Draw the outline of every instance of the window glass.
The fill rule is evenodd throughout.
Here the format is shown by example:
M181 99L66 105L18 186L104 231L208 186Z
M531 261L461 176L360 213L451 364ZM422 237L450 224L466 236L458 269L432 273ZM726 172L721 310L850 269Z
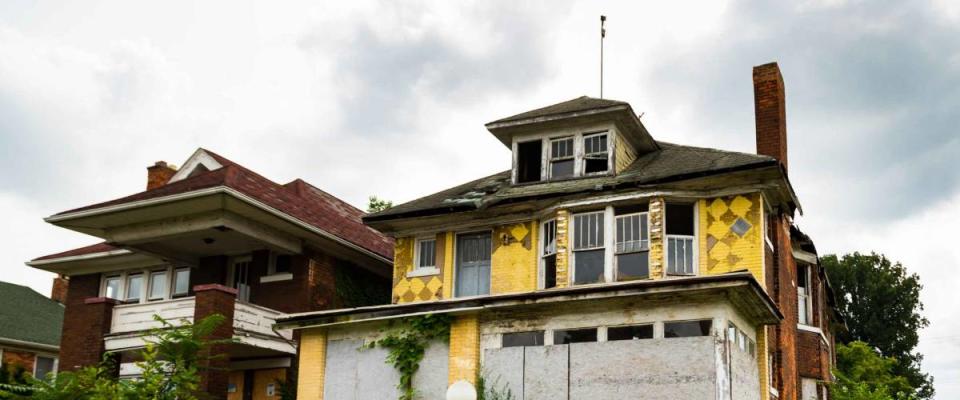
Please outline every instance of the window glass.
M615 327L608 327L607 341L626 340L651 339L653 338L653 326L651 323L646 325L627 326Z
M543 236L542 256L544 269L544 288L551 288L556 286L556 220L551 220L544 223L542 228Z
M597 134L584 136L584 173L586 174L606 172L608 169L607 133Z
M279 254L275 256L274 265L274 273L290 273L292 269L293 256L288 254Z
M544 345L544 331L532 331L528 332L524 332L504 333L502 337L502 347L540 346Z
M418 268L428 268L435 267L435 258L436 254L435 247L436 242L435 239L426 239L418 241Z
M592 213L578 214L574 216L574 283L578 284L602 282L604 277L604 224L604 212L594 212Z
M649 248L648 217L647 213L637 213L633 214L616 216L616 245L615 249L617 269L617 280L623 280L640 279L649 277L649 261L648 252Z
M104 297L115 299L120 299L120 289L121 277L117 276L106 278L105 282Z
M168 288L167 274L166 271L156 271L150 273L150 288L148 298L151 300L163 299L166 295Z
M34 377L41 380L54 371L54 367L56 362L56 358L39 356L36 359L35 371L34 372Z
M574 159L573 138L551 139L550 158L550 174L551 178L559 178L572 177L574 174Z
M188 293L189 289L190 269L188 268L184 268L182 269L177 269L174 273L174 282L173 295L183 295Z
M664 337L667 338L692 337L701 336L709 336L712 324L712 320L701 320L699 321L688 321L668 322L664 323Z
M597 328L591 328L589 329L563 330L554 331L554 345L588 342L597 342Z
M695 242L693 205L667 203L666 208L667 260L668 266L667 270L668 274L679 275L694 275L694 262Z
M126 289L126 295L125 300L130 301L139 300L141 296L142 287L143 281L143 274L132 274L128 275Z

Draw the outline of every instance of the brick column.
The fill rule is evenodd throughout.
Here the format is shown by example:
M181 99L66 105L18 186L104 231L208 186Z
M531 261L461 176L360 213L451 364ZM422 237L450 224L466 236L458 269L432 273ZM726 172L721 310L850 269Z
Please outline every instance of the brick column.
M193 287L196 302L194 320L198 322L205 317L215 314L219 314L225 316L225 321L219 326L206 338L210 340L229 339L233 337L233 321L237 290L218 284L206 284ZM200 356L216 356L212 359L200 362L200 376L201 380L199 390L209 395L211 399L226 399L229 375L228 369L230 360L228 353L229 345L222 344L211 346L206 353Z
M557 211L555 219L556 223L556 287L561 288L569 286L570 281L569 270L569 254L568 250L569 238L568 232L569 222L569 214L568 210L563 209Z
M665 241L664 218L664 198L657 197L650 200L649 207L649 251L650 266L649 270L650 278L655 279L662 279L665 275L664 242Z
M451 385L459 380L466 380L474 384L479 373L480 351L479 317L475 314L456 316L450 328L448 371L448 384Z
M98 364L103 358L105 351L105 345L103 337L110 332L113 307L119 303L115 300L97 296L99 292L100 278L99 274L71 276L71 288L67 293L62 332L59 371L74 371L84 367Z

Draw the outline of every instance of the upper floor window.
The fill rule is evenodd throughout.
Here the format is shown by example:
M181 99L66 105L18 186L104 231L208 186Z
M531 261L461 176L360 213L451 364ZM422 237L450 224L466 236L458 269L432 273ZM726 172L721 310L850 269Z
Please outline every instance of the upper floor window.
M556 260L557 256L556 245L556 220L550 220L542 223L542 251L541 255L543 270L543 288L551 288L556 286Z
M436 268L436 239L431 238L429 239L421 239L417 240L416 249L416 258L415 269L425 270L426 269L432 269Z
M575 167L574 146L574 137L565 137L567 138L552 139L550 142L550 154L549 158L550 168L550 179L556 179L565 178L574 176Z
M186 267L181 268L165 267L159 268L155 267L146 269L125 271L104 276L101 283L100 296L133 303L163 300L186 295L188 294L190 285L190 269Z
M812 320L813 308L812 304L810 270L809 266L801 264L797 266L797 282L798 304L798 323L805 325L812 325Z
M539 140L517 143L516 183L539 182L542 177L542 140Z
M604 281L605 259L605 252L604 239L605 231L603 211L574 215L573 247L574 263L574 283L579 284L600 282Z
M694 204L668 203L665 210L666 230L667 273L673 275L695 275L695 263L696 245Z
M609 162L607 132L584 135L583 140L584 153L583 162L583 174L587 175L607 172Z
M648 214L644 212L616 215L616 231L615 260L617 268L617 280L625 280L647 278L649 274L649 247Z

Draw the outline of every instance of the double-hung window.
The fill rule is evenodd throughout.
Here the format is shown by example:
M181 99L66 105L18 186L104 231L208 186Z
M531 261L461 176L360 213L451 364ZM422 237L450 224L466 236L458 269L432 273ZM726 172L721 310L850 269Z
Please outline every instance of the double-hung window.
M690 204L675 204L667 203L666 208L666 231L667 273L671 275L695 275L695 225L694 206Z
M431 237L416 240L414 267L412 275L421 274L432 274L437 273L436 258L436 238Z
M797 282L798 304L798 323L805 325L812 325L812 301L810 279L810 270L809 266L800 264L797 268Z
M573 239L574 267L574 284L580 284L601 282L604 280L605 262L604 233L605 233L604 218L605 213L602 211L574 215L574 235Z
M634 213L616 216L616 228L615 259L617 270L617 280L625 280L640 279L649 277L649 246L648 213L644 212Z
M557 257L556 240L556 220L550 220L543 223L542 228L542 250L541 254L543 270L543 289L556 287L556 261Z
M575 166L574 137L566 137L550 140L550 154L549 159L550 179L560 179L574 176Z
M601 173L606 173L608 170L608 145L607 132L585 135L583 137L583 175L587 175Z

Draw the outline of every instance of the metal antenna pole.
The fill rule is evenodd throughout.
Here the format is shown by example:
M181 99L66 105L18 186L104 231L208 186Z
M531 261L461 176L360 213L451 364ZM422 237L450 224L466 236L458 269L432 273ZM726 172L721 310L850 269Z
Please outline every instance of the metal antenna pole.
M604 47L605 29L605 25L606 17L603 15L600 16L601 24L600 63L600 98L603 99L603 77Z

